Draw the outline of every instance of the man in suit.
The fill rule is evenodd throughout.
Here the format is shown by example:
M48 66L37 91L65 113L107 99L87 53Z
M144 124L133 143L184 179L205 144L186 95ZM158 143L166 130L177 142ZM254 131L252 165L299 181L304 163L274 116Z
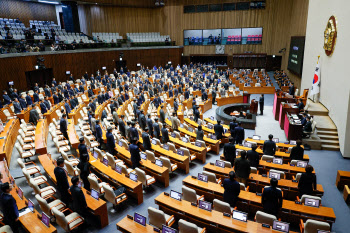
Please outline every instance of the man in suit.
M237 181L245 184L246 186L247 182L247 178L249 177L250 171L251 170L249 162L246 158L246 151L241 151L241 157L236 159L235 160L234 165L234 169L236 173L237 177Z
M198 106L194 106L194 112L193 110L194 114L194 120L197 124L199 117L200 119L200 113L198 109L200 108Z
M303 126L303 131L306 132L312 132L312 124L310 120L311 119L308 115L306 118L306 122L304 128ZM307 134L303 134L303 137L307 136L305 135Z
M60 194L62 202L63 201L67 206L70 200L70 195L68 191L69 187L69 183L68 183L66 171L64 169L64 159L61 157L57 159L57 167L55 167L54 172L57 182L57 189Z
M35 90L35 93L33 95L34 103L36 103L40 101L39 98L39 94L38 90Z
M163 109L164 105L161 105L160 114L159 112L160 117L160 121L161 123L165 123L165 113Z
M266 155L273 155L271 156L275 155L276 149L276 144L273 140L272 142L273 136L271 133L268 137L269 139L270 140L266 140L264 143L263 148L263 153Z
M30 94L29 96L29 92L27 90L25 98L28 106L32 105L33 104Z
M19 100L20 105L23 110L27 108L27 103L24 96L22 95L20 99Z
M305 149L301 147L302 142L299 139L296 144L297 145L293 147L290 154L290 159L293 160L303 160L304 150Z
M112 128L108 128L106 135L107 141L107 148L109 153L113 155L117 154L116 153L115 146L115 142L114 135L112 133Z
M260 98L259 99L259 105L260 111L260 115L263 115L264 103L264 94L261 94Z
M168 131L166 127L166 125L164 122L162 129L161 128L162 138L162 143L165 144L168 142L169 142L169 136Z
M143 149L146 150L151 150L151 145L149 133L149 129L146 127L144 131L145 132L142 132L143 145Z
M229 142L224 144L224 156L226 161L230 162L232 167L234 166L234 162L236 158L236 150L234 142L234 138L233 137L229 137Z
M235 128L234 132L235 136L235 140L236 144L242 144L243 139L244 141L245 133L244 129L241 125L241 122L239 122L237 127Z
M142 110L140 111L139 120L139 124L142 130L146 130L145 129L147 125L146 118L144 114L144 111Z
M12 101L10 97L8 95L6 91L3 91L3 93L4 105L7 105L11 103Z
M2 196L1 194L1 201L0 199L3 215L3 222L5 225L9 225L14 233L18 233L19 231L18 226L19 228L19 213L16 201L13 197L10 192L12 191L12 185L7 182L1 185Z
M156 121L153 123L154 134L154 137L160 139L160 128L158 122L158 118L153 119Z
M264 190L262 194L262 198L261 202L263 206L263 211L266 213L273 215L277 217L278 213L282 206L283 201L282 194L281 190L277 189L278 181L275 177L270 180L270 187L264 188Z
M302 98L298 99L298 104L297 104L299 111L300 112L304 111L304 105L302 99L300 99Z
M289 88L289 95L292 95L294 98L295 91L294 84L292 83L290 83Z
M133 144L129 145L129 149L131 156L132 165L132 169L134 169L140 165L140 160L141 160L140 156L140 152L139 148L137 144L138 143L138 139L137 138L133 138L132 141L132 143Z
M176 118L176 114L174 111L172 118L171 117L171 122L172 126L171 126L173 131L176 130L178 130L179 124L177 116Z
M102 143L103 143L102 134L102 130L100 125L100 121L98 120L96 120L96 124L95 128L96 134L96 140L99 144L98 148L101 149Z
M21 113L22 109L22 108L17 98L15 98L13 102L14 112L16 114L17 114Z
M235 140L235 129L238 125L236 121L236 117L233 117L233 119L231 123L230 121L229 128L231 134L231 138L232 136Z
M146 121L147 125L147 128L149 129L149 133L153 138L153 120L151 119L151 115L149 114L147 114L148 117Z
M91 130L94 136L96 133L96 123L95 114L93 111L90 116L91 116L90 121Z
M94 94L92 89L90 85L88 88L88 96L89 98L93 96Z
M204 141L204 131L202 130L202 126L200 125L198 125L196 137L196 140L200 140Z
M47 112L47 108L44 102L44 100L41 100L39 106L40 104L41 113L44 114Z
M221 123L220 119L219 121L218 119L217 124L214 125L214 131L216 136L218 140L222 139L224 133L224 129L222 125L220 125Z
M40 117L39 114L35 108L35 104L32 104L32 109L30 110L29 117L29 123L34 123L32 124L36 126L38 121L39 121Z
M123 122L124 116L125 115L121 115L121 116L118 120L118 122L119 130L122 136L125 137L126 137L125 130L126 127L124 121Z
M64 107L65 105L66 114L69 114L71 111L70 104L69 106L69 101L67 98L65 101Z
M306 117L307 119L307 115L304 111L304 113L302 113L302 117L301 122L302 126L305 126L306 122L307 122Z
M60 130L65 139L69 141L67 130L68 124L67 119L67 115L65 114L63 114L61 119L60 122Z
M259 158L260 160L259 154L260 153L256 152L257 147L254 143L254 145L252 145L252 149L248 151L247 152L247 158L249 161L251 167L253 167L257 168L259 164Z
M185 100L189 99L190 93L186 87L184 94Z
M60 102L59 98L56 91L55 93L54 91L53 97L54 103L55 105L59 103Z
M48 85L46 85L44 89L45 96L50 97L51 97L51 94L50 89Z
M135 137L138 141L139 139L139 135L138 131L135 127L136 123L134 122L135 121L131 122L131 127L129 132L130 136L130 140L134 139Z
M238 197L240 193L240 186L239 182L236 181L236 175L234 171L230 171L229 174L229 178L225 178L223 182L224 193L223 195L224 201L230 204L230 206L234 208L238 199Z
M84 136L83 138L82 136L79 140L80 144L79 142L78 149L80 157L84 154L88 154L88 150L85 144Z
M89 212L87 208L87 205L84 193L83 192L79 186L79 183L80 181L78 176L74 176L71 180L72 185L69 189L71 193L72 197L73 207L73 211L77 212L80 215L85 218Z
M307 165L305 169L306 172L302 174L298 183L299 195L300 197L305 194L308 195L314 195L314 190L317 190L317 182L316 175L311 172L313 172L313 168L311 165Z

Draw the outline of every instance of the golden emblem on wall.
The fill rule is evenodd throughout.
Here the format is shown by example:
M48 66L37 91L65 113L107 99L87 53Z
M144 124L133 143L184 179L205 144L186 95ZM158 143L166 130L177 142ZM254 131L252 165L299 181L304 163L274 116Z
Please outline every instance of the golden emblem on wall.
M329 56L333 53L335 45L337 34L336 20L335 16L331 16L327 22L327 24L326 28L324 32L324 47L323 47L327 56Z

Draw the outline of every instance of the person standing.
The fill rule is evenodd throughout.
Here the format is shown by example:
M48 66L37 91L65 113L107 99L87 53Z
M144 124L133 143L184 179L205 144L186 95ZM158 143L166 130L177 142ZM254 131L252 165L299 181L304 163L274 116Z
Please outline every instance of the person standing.
M87 208L87 205L84 193L83 192L79 186L79 181L80 183L78 176L75 176L71 178L72 186L70 187L70 191L72 195L73 203L73 210L83 217L86 218L87 213L89 212Z
M260 98L259 99L259 105L260 111L260 115L263 115L264 103L264 94L261 94Z
M246 185L247 181L248 176L249 178L250 170L251 170L249 162L246 158L246 151L241 151L241 157L236 159L235 160L234 165L234 169L236 173L237 177L237 181L242 183Z
M200 125L198 125L196 137L196 140L200 140L204 141L204 131L202 130L202 126Z
M148 132L149 132L148 128L146 127L144 132L142 132L143 148L145 150L151 150L151 146L150 137Z
M89 157L89 155L87 154L80 154L80 161L78 165L77 166L80 170L80 177L82 180L84 184L84 188L89 191L90 191L90 182L88 180L88 176L90 173L90 166L91 166L89 162L88 163Z
M276 144L273 140L272 142L273 136L271 133L268 137L269 139L270 140L266 140L264 143L263 147L263 151L264 155L273 155L271 156L275 155L276 149Z
M96 124L95 128L96 132L95 137L96 135L96 140L99 144L98 148L101 149L103 141L102 136L102 129L100 123L100 121L98 120L96 120Z
M224 144L224 156L226 161L230 162L232 167L234 166L234 164L236 157L236 150L234 142L234 138L233 137L229 137L229 142Z
M63 201L67 206L70 200L70 195L68 191L69 187L67 176L66 172L63 167L64 167L64 159L61 157L57 159L57 166L54 170L54 172L57 182L57 189L60 194L62 202Z
M278 181L275 177L270 180L270 186L263 189L262 198L261 202L263 206L263 211L266 213L273 215L277 217L278 213L282 206L283 200L282 194L281 190L277 188Z
M243 127L241 126L241 122L239 122L237 127L236 127L234 132L235 136L235 140L236 144L242 144L243 141L245 136L245 132Z
M2 185L1 189L3 193L2 193L1 197L1 203L3 215L3 220L4 224L9 225L14 233L18 233L19 231L18 226L19 228L19 213L16 201L13 197L10 192L12 191L13 187L7 182L3 184Z
M172 117L171 120L171 125L172 123L171 127L173 131L176 130L177 132L179 125L178 118L176 116L176 112L174 112Z
M108 128L106 135L107 141L107 148L109 153L114 156L116 153L115 146L115 142L114 135L112 133L113 128L112 130L112 128Z
M129 146L129 150L131 155L132 169L134 169L140 165L140 160L141 160L140 156L140 152L139 148L137 144L138 142L137 138L133 138L132 140L132 144Z
M158 123L158 118L153 119L156 121L153 123L154 135L155 138L160 139L160 127Z
M80 159L81 161L81 156L84 154L88 154L88 151L86 146L85 143L84 137L81 137L79 140L80 144L79 142L78 148Z
M164 105L159 106L161 107L159 114L160 116L160 121L161 123L165 123L165 113L163 109Z
M308 195L313 195L314 190L318 190L317 189L316 175L312 173L314 169L313 168L311 165L307 165L305 169L306 173L302 173L302 174L298 183L298 186L300 198L301 198L301 196L305 194Z
M236 175L234 171L230 171L229 174L229 178L225 178L223 182L224 193L223 195L224 201L230 204L230 206L234 208L236 205L240 191L240 184L235 180Z
M164 122L162 129L161 128L162 138L162 143L165 144L168 142L169 142L169 136L168 131L166 127L166 125Z
M302 144L300 140L299 139L296 143L296 146L293 147L290 154L290 159L293 160L303 160L304 150L305 149L301 147L301 143Z
M67 131L68 124L67 121L67 115L65 114L63 114L61 119L60 122L60 130L65 139L69 141L69 139Z
M219 120L217 120L217 124L214 125L214 131L216 136L218 140L222 139L224 132L223 126L219 124L222 122Z
M250 166L253 167L257 168L259 164L259 158L260 160L259 154L257 151L256 153L257 145L253 144L255 145L252 145L252 149L248 151L247 152L247 158L249 161Z
M233 117L233 119L231 123L230 121L229 128L231 134L231 138L232 136L234 140L235 138L235 129L238 125L236 121L236 117Z

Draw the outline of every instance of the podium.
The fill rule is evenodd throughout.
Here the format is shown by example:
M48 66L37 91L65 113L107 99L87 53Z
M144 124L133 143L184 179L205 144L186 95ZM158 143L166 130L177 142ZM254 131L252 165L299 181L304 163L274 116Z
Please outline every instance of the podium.
M258 101L257 101L254 99L251 100L250 109L250 113L253 114L257 114L258 108Z
M247 92L243 92L243 103L249 103L250 101L250 94Z

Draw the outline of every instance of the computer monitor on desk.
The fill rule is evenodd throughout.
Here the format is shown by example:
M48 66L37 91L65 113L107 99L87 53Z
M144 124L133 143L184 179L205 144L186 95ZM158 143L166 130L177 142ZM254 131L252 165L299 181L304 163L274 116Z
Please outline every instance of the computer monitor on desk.
M205 210L210 211L212 210L212 204L208 202L200 200L199 201L198 207Z
M50 227L50 217L43 212L42 215L42 216L41 220L43 224L47 227Z
M275 143L279 143L279 138L274 138L271 140L275 142Z
M269 174L269 178L274 178L278 180L280 180L280 173L272 172L270 170Z
M240 221L247 222L247 218L248 214L246 213L235 210L232 212L232 218Z
M177 154L181 156L184 156L184 151L180 149L177 149Z
M21 197L19 198L23 200L23 192L21 188L19 186L18 188L18 192L17 190L18 196Z
M121 167L118 165L115 166L115 171L120 174L122 173L122 167Z
M176 200L181 201L182 194L173 190L171 190L170 193L170 197Z
M278 164L282 165L283 163L283 159L281 158L273 158L273 162L274 164Z
M95 189L91 189L91 195L94 199L99 200L99 194Z
M255 140L260 140L261 136L257 135L253 135L252 139Z
M197 176L198 180L205 182L208 182L208 176L204 175L205 174L198 173L198 178Z
M163 163L162 160L156 159L155 162L156 165L160 167L163 167Z
M296 145L296 140L290 140L290 143L288 144L292 145Z
M162 233L177 233L178 231L163 224L162 227Z
M146 226L146 217L143 217L145 216L139 214L135 212L134 215L134 221L139 224L143 226Z
M141 152L140 155L141 159L146 160L147 160L147 155L145 153Z
M296 166L299 167L305 168L308 164L308 162L306 161L298 161Z
M289 232L289 223L282 222L280 221L274 220L273 223L272 229L275 230L287 233Z
M224 168L225 166L225 165L224 161L218 160L217 159L215 165L219 167Z
M131 174L130 172L129 177L132 181L137 182L138 180L138 176L136 174L132 173Z
M314 207L319 207L320 205L320 201L316 199L309 198L305 198L304 205Z

